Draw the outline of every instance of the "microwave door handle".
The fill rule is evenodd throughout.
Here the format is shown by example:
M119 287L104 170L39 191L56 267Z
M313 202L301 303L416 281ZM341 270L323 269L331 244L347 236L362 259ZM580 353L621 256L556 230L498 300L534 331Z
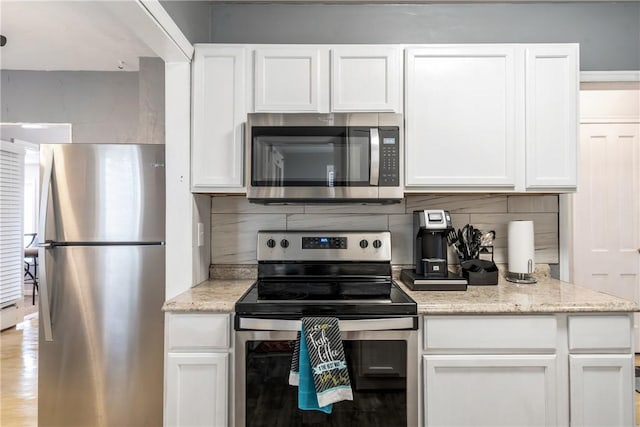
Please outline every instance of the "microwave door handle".
M369 184L372 186L378 186L379 181L380 159L380 141L379 132L378 128L370 128L370 179Z

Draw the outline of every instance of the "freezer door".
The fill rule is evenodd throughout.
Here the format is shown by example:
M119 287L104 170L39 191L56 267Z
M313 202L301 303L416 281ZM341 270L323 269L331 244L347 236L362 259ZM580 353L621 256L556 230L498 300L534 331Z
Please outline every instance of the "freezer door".
M53 341L45 341L43 334L43 310L40 311L38 422L40 426L161 426L163 395L163 348L164 316L161 310L164 300L165 278L165 246L117 246L103 247L89 246L85 247L58 247L46 250L46 268Z
M164 145L138 144L53 144L41 146L41 169L43 176L42 190L48 199L46 215L46 229L45 238L39 237L39 241L72 242L156 242L165 240L165 188ZM48 162L52 162L50 185L47 185L46 167Z

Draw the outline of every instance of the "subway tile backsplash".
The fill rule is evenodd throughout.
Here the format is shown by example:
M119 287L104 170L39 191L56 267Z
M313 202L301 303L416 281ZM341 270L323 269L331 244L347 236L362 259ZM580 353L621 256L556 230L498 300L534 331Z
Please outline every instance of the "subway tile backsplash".
M495 255L496 263L506 263L507 227L509 220L534 220L536 263L558 264L558 197L554 195L523 195L443 194L439 195L408 195L401 203L392 205L365 205L351 204L329 205L262 205L249 203L245 196L213 196L211 207L212 234L211 239L212 264L256 264L256 234L258 230L269 229L308 230L368 230L390 230L392 234L392 263L405 265L413 263L412 211L426 209L446 209L451 212L454 227L458 229L468 223L484 231L496 230Z

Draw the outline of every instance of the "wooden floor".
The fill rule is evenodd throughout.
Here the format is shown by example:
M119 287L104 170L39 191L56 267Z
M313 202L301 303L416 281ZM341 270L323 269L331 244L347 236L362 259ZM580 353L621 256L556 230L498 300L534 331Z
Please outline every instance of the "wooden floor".
M37 310L36 312L27 315L25 321L1 333L0 342L1 355L0 364L0 427L37 427L37 391L38 323ZM30 296L26 308L34 312Z
M37 373L38 323L37 312L27 316L25 321L10 329L3 331L0 338L1 359L0 364L0 427L37 427ZM635 393L636 409L636 425L640 425L640 393ZM640 366L640 355L636 355L636 366Z

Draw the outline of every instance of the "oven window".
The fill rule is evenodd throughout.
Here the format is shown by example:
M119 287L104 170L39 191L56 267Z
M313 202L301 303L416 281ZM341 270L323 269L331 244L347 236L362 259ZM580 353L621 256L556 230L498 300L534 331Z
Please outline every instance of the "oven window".
M288 384L288 380L294 341L247 341L246 376L246 427L303 426L395 427L393 426L407 426L406 388L406 364L407 348L406 341L343 341L354 397L354 401L343 401L333 404L332 414L327 414L317 411L302 411L297 408L297 399L298 388Z
M294 186L338 187L343 186L369 186L369 128L347 127L254 127L252 131L252 186L273 186L277 187Z

